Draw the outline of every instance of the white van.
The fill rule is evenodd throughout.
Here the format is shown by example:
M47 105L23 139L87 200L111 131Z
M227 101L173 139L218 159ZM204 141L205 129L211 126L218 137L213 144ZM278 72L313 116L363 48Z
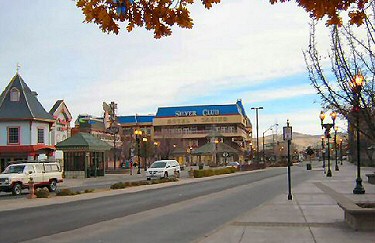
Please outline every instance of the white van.
M148 168L146 174L147 180L151 180L153 178L167 178L171 176L179 177L180 175L180 171L181 171L179 163L175 160L158 160L151 164L150 168Z
M57 183L61 182L63 181L61 169L59 163L18 163L9 165L0 175L0 191L8 192L12 192L13 195L20 195L23 189L28 189L30 185L28 185L31 177L33 181L35 188L46 187L52 192L56 191Z

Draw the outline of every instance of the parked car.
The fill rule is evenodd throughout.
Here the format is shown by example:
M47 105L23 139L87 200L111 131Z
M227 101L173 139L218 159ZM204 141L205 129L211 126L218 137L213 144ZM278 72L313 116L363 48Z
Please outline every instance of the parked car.
M151 166L147 169L146 176L147 180L150 180L154 178L158 179L159 178L167 178L171 176L179 177L181 169L179 163L175 160L158 160L151 164Z
M61 169L59 163L24 163L10 164L0 175L0 191L8 192L12 192L13 195L20 195L23 189L29 189L29 182L31 178L34 183L34 188L46 187L52 192L56 191L57 183L61 182L63 181Z
M226 167L231 167L239 169L240 167L240 163L238 162L229 162Z

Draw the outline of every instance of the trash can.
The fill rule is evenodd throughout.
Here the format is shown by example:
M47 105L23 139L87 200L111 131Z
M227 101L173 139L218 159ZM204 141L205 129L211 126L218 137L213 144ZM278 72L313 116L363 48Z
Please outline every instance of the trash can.
M310 163L308 163L307 165L306 163L307 169L307 170L311 170L311 168L312 168Z

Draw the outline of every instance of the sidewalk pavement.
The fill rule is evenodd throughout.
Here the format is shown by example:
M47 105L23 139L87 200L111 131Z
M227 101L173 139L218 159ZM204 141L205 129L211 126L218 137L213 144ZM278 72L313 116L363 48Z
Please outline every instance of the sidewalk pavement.
M361 175L366 193L363 195L354 195L352 192L355 186L356 172L356 166L346 162L339 167L341 171L335 171L333 166L332 177L326 177L320 163L314 162L313 169L309 172L314 173L313 178L298 185L293 185L292 190L293 199L291 201L287 199L287 193L276 197L272 200L267 202L235 219L197 241L203 243L233 242L250 243L264 242L269 243L294 242L331 243L368 242L375 243L375 231L369 232L360 232L352 230L344 221L344 212L330 196L313 184L316 182L320 182L356 202L375 202L375 185L367 183L367 178L365 174L374 172L375 168L362 167Z
M333 176L329 178L324 175L321 163L314 162L312 169L309 173L313 173L313 178L298 185L293 185L292 190L293 200L287 200L287 192L268 201L256 208L244 213L239 217L201 238L196 241L206 243L213 242L218 243L239 242L244 243L271 242L319 242L339 243L360 242L375 243L375 231L369 232L357 232L348 227L344 220L344 212L330 196L315 186L314 182L320 182L356 202L375 202L375 185L367 183L367 178L365 174L374 172L375 168L362 168L361 173L366 194L362 195L355 195L351 192L355 186L356 166L346 162L340 168L339 172L332 170ZM107 190L94 193L87 193L70 197L54 197L46 199L35 199L31 200L24 198L1 200L0 205L0 211L10 210L47 205L56 204L127 193L175 185L174 182L144 186L132 187L122 190ZM87 185L93 185L144 178L144 175L106 175L105 177L91 178L83 180L71 179L66 180L61 188L76 187ZM192 183L212 179L218 177L209 177L207 178L182 178L177 184L183 184ZM295 166L306 168L305 163ZM223 177L232 175L219 175ZM243 173L254 173L252 172L239 172Z

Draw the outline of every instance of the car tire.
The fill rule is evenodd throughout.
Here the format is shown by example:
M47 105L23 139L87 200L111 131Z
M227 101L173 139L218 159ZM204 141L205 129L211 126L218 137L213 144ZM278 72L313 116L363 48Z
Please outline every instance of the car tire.
M51 192L55 192L57 188L57 184L56 180L52 180L49 185L48 188L49 191Z
M147 178L147 181L151 180L151 178Z
M17 183L13 186L12 191L12 195L15 195L16 196L21 194L22 190L21 184L19 183Z
M164 178L168 178L168 172L165 172L164 174Z

